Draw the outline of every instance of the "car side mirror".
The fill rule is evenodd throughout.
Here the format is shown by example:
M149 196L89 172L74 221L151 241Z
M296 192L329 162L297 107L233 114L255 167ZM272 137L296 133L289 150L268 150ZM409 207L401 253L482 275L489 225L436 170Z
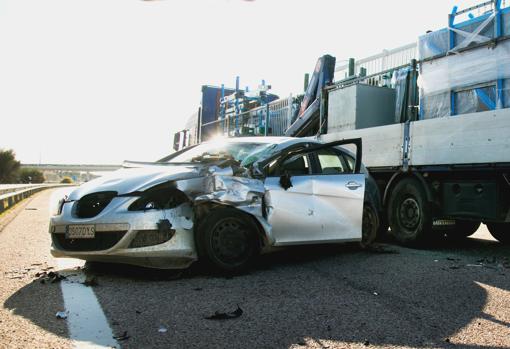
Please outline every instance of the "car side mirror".
M291 177L288 172L286 172L280 176L280 181L279 179L280 186L286 190L293 186L291 181Z

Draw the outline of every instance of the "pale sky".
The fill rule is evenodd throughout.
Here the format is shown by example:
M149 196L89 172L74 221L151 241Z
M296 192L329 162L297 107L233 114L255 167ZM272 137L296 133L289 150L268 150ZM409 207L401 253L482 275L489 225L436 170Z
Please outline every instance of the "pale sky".
M304 73L312 71L318 57L328 52L340 61L352 57L361 58L413 42L428 29L437 29L447 26L447 16L454 4L462 8L480 2L472 0L367 0L363 1L319 0L180 0L149 1L133 0L0 0L0 148L13 149L22 163L120 163L125 159L153 161L171 152L173 133L183 128L186 119L199 108L201 86L205 84L234 86L236 74L240 76L242 86L256 87L264 78L281 97L302 91Z

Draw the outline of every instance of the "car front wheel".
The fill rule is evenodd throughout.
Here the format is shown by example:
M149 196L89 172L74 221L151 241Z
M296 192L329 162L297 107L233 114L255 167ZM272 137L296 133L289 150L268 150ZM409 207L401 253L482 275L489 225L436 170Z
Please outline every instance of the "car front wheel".
M259 253L258 234L258 227L251 217L237 210L230 208L223 208L213 210L204 218L200 225L195 238L199 257L208 266L218 271L231 272L239 272L245 270Z

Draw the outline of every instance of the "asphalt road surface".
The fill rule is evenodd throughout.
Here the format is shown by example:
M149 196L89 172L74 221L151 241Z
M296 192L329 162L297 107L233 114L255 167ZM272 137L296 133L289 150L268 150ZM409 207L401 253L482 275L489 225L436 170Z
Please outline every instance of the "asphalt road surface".
M49 190L34 196L0 217L0 268L0 348L86 348L116 346L124 348L459 348L510 348L510 248L493 241L483 226L474 236L461 243L439 242L424 249L411 249L385 244L372 251L363 251L355 244L296 248L264 256L248 274L228 278L207 274L198 267L191 267L179 279L175 273L124 266L94 264L62 271L66 266L49 255L50 237L48 233L49 201L53 191ZM80 341L80 329L101 325L100 316L107 319L100 335L118 338L107 345L95 337ZM76 301L92 312L91 297L99 304L97 321L89 314L81 318ZM233 312L242 308L241 316L222 320L205 319L218 312ZM60 281L50 271L62 272L69 279ZM68 302L69 296L83 291L84 296L75 296L75 303ZM66 319L57 319L56 314L59 310L70 316ZM88 287L81 284L86 276L92 285Z

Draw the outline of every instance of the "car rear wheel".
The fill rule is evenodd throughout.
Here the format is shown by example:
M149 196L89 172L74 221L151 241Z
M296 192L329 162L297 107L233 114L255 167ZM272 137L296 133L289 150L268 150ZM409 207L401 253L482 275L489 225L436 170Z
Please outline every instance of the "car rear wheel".
M492 236L500 242L506 244L510 244L510 223L506 222L508 223L487 223L487 225L488 229Z
M258 234L258 227L251 217L237 210L230 208L224 208L211 211L203 220L200 225L196 235L196 241L199 259L206 263L207 266L218 271L231 272L239 272L245 270L259 253Z
M361 247L365 248L372 244L376 240L379 227L379 219L376 211L371 203L365 202L364 204L362 222L362 236Z
M423 242L431 236L432 224L432 215L423 186L419 181L413 178L405 178L398 183L393 190L389 203L389 222L391 229L391 235L400 243L406 245L416 245Z

